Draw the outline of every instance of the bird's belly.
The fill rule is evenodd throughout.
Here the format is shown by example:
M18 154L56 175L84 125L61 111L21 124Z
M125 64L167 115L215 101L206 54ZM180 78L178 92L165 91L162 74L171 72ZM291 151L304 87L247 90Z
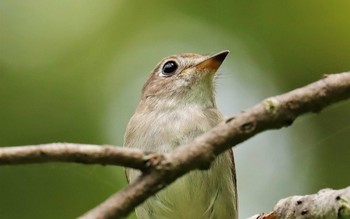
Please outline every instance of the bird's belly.
M207 171L194 171L189 174L184 176L164 190L161 191L149 199L135 210L139 219L210 219L233 218L234 213L235 211L232 190L231 191L232 185L225 185L224 175L229 175L229 169L225 167L221 168L214 167Z

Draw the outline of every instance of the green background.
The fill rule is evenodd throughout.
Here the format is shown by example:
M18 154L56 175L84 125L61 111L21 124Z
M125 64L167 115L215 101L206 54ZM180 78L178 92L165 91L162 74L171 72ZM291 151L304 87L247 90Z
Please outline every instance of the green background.
M225 115L236 114L269 96L276 95L309 83L320 78L326 73L350 71L350 1L193 1L172 1L56 0L52 1L36 0L0 0L0 146L26 145L55 142L65 142L122 145L125 127L137 104L143 82L157 62L168 55L184 52L211 54L228 48L231 52L219 72L217 98L219 107ZM350 101L329 107L317 115L308 115L298 119L290 128L264 133L238 146L235 150L238 176L240 213L241 218L269 210L281 198L289 195L313 193L324 187L339 188L349 186L350 180ZM122 169L117 167L109 167L54 163L0 167L0 218L75 218L96 205L126 185Z

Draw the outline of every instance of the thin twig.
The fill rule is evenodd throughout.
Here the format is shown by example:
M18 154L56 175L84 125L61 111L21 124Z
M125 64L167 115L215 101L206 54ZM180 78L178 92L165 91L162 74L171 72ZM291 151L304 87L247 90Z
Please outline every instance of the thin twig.
M131 148L127 149L113 146L103 146L84 144L60 143L53 143L49 144L36 145L28 146L0 147L0 165L30 164L31 163L58 162L72 162L88 164L117 165L143 170L147 168L147 161L151 156L153 154L147 154L140 150Z

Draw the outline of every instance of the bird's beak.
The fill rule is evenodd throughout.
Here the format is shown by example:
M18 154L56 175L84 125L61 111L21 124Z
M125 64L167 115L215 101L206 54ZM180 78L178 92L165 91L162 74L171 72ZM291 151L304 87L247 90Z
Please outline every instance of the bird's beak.
M211 71L216 72L216 71L220 66L228 54L230 52L227 50L225 50L213 55L197 64L195 67L195 68L200 69L207 70Z

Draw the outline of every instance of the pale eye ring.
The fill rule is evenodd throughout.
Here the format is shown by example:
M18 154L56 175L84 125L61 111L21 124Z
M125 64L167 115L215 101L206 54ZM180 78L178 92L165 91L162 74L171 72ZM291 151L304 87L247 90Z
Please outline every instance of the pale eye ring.
M178 69L178 65L175 61L171 60L169 61L168 61L163 65L162 70L162 76L169 77L175 74L177 69Z

